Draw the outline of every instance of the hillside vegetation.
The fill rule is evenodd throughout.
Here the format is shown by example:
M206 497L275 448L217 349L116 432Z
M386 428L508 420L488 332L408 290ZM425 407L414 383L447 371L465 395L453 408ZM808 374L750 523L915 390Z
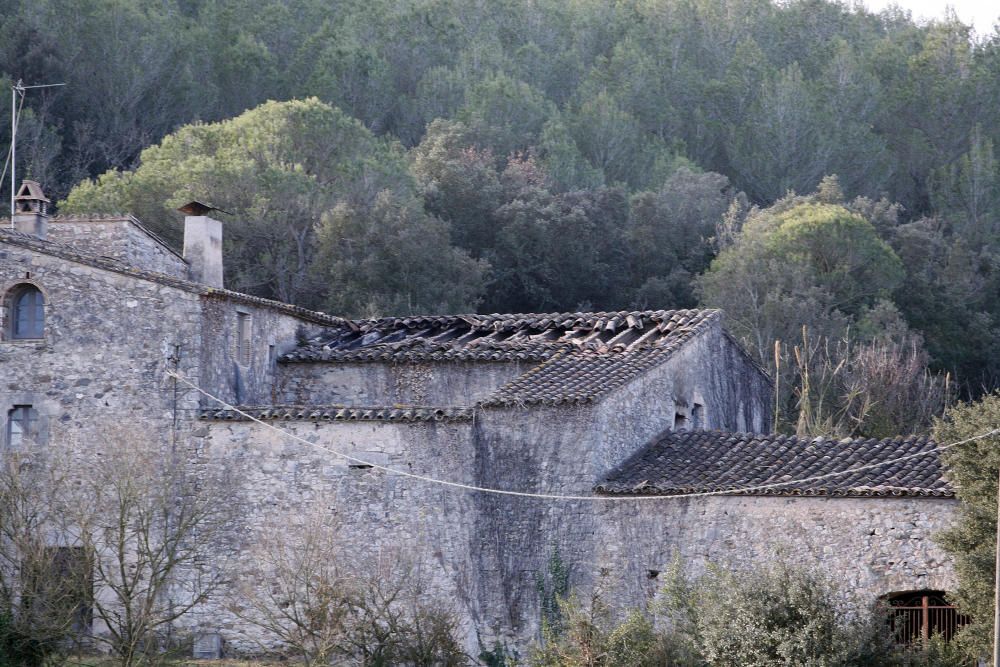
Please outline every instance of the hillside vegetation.
M766 0L341 0L163 0L37 0L0 2L0 76L30 84L67 82L67 87L28 92L21 117L18 170L43 182L62 212L130 211L175 243L179 233L177 206L193 196L235 213L227 222L227 278L233 288L347 315L383 315L428 312L724 307L732 330L779 381L778 421L788 430L870 436L924 429L955 395L974 396L1000 385L1000 173L993 148L1000 132L1000 35L977 36L955 19L919 25L897 9L877 15L823 0L774 4Z

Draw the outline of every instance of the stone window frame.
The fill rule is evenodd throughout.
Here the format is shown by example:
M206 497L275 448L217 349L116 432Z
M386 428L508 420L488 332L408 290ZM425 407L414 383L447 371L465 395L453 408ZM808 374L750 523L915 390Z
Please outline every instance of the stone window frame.
M32 279L29 273L26 277L9 282L4 286L0 303L0 340L6 343L29 344L45 341L48 337L50 324L49 316L52 303L48 290L36 280ZM30 287L38 291L41 295L43 303L42 336L29 338L14 338L15 315L14 310L14 302L25 289Z

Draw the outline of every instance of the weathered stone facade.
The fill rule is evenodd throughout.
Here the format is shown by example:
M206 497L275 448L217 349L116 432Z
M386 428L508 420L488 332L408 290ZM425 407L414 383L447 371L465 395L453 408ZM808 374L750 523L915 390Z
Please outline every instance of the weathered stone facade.
M594 487L611 470L669 429L692 428L768 432L772 384L722 328L721 316L704 311L521 317L518 321L478 319L381 323L349 344L324 348L312 359L291 353L316 334L370 326L189 282L184 261L126 218L52 222L48 241L0 230L0 287L5 295L18 285L35 284L45 296L45 337L13 341L8 325L13 314L6 300L0 315L0 406L32 405L40 415L39 441L78 441L100 452L103 426L126 421L182 447L195 475L205 461L223 461L241 471L243 482L233 502L245 507L224 548L249 554L254 527L263 523L293 527L304 514L318 509L335 515L344 537L360 555L398 547L418 564L427 595L451 604L470 650L499 637L522 646L538 635L539 619L538 578L555 548L570 568L570 585L585 591L603 572L614 581L622 604L643 606L655 591L655 576L676 556L696 571L710 560L742 567L783 555L824 569L867 598L902 590L953 588L951 564L930 537L950 522L955 500L948 497L771 497L726 496L660 499L595 496ZM183 620L197 631L221 633L232 650L252 647L246 627L227 611L223 590ZM398 471L478 487L582 498L527 498L469 491L349 463L331 451L345 453ZM167 376L175 370L214 396L256 414L281 405L284 419L262 423L247 420ZM464 341L486 335L484 326L512 337L466 349ZM381 335L390 352L363 355ZM251 562L239 560L235 577L253 577Z

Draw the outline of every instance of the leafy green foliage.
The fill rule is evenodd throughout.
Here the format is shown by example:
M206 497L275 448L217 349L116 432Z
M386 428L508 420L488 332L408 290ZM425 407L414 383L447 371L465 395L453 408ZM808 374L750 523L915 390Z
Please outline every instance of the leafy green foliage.
M735 332L744 339L762 362L767 362L775 341L792 341L800 338L801 326L806 325L813 334L839 337L882 297L886 297L902 280L904 275L901 261L884 241L880 239L873 224L843 206L816 201L821 192L810 199L792 197L777 203L774 207L754 212L729 247L725 247L698 282L704 303L725 309Z
M756 666L773 665L811 665L816 666L893 665L893 652L884 621L878 614L856 608L847 613L847 607L839 608L837 590L832 582L809 570L780 562L768 568L751 571L729 571L713 565L705 575L692 579L683 575L679 562L673 565L664 592L664 610L676 625L675 640L686 642L690 653L701 657L695 664Z
M960 501L957 524L937 538L954 559L959 585L953 597L960 609L971 617L972 623L961 630L959 637L962 646L966 648L969 656L988 654L992 651L995 573L998 475L1000 471L1000 435L993 435L948 450L943 454ZM935 424L934 436L940 443L951 443L987 433L1000 427L1000 395L991 394L974 403L957 405Z
M562 622L558 629L548 626L543 632L543 643L532 650L528 663L532 667L649 667L672 664L674 656L666 637L656 631L649 617L637 611L630 611L622 621L616 621L612 610L596 593L586 606L573 596L558 601Z
M239 214L227 224L227 263L232 287L313 307L343 308L342 314L407 312L407 308L530 310L692 306L700 299L716 306L723 278L758 271L764 278L729 288L730 319L761 360L771 356L770 341L796 339L804 323L813 336L868 341L878 336L868 312L888 303L926 347L933 370L949 373L967 398L1000 385L1000 169L993 150L1000 138L1000 106L981 102L1000 97L1000 34L977 37L953 16L920 25L899 11L875 12L826 0L776 4L759 0L684 0L596 2L431 0L322 1L170 0L151 4L130 0L11 0L1 13L0 80L70 84L27 94L19 135L18 174L39 178L64 211L129 211L174 243L179 236L175 205L195 195ZM401 224L386 223L388 210L406 211L414 257L438 256L455 267L421 272L420 288L401 291L377 267L398 271L402 262L375 257L344 290L328 281L350 274L357 247L399 247ZM350 238L331 267L319 267L319 230L335 219L367 220L385 190L392 196L366 240ZM783 214L808 217L765 243L752 243L753 227L765 217L778 224ZM468 271L462 290L447 299L429 285ZM440 224L413 214L414 197L447 228L449 245L440 245ZM797 196L824 186L837 173L839 196ZM705 281L695 282L720 249L724 255ZM737 251L726 255L729 233L741 239ZM833 225L822 206L843 207ZM489 264L472 265L455 248ZM0 146L10 138L0 123Z
M421 309L464 310L474 306L479 292L483 268L449 246L447 227L414 209L414 188L397 145L378 138L342 112L315 99L283 103L270 102L226 122L188 125L142 153L140 165L134 171L109 173L76 186L63 204L63 210L79 212L129 210L166 238L177 239L179 214L171 210L191 199L204 200L233 213L235 220L227 224L228 281L234 288L312 307L326 305L344 313L406 313Z

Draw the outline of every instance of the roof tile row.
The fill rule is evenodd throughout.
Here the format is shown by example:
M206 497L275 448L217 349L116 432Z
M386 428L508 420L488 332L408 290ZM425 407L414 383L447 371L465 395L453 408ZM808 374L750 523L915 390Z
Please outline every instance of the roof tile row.
M266 421L371 421L394 422L458 421L471 420L474 412L471 408L414 406L353 407L343 406L266 406L262 407L242 406L237 409L202 409L198 417L203 420L242 421L251 421L251 418Z
M832 439L695 430L668 432L639 451L606 477L595 489L598 493L632 495L685 494L711 492L730 492L743 495L898 496L954 496L954 490L947 480L935 443L924 436L880 440L870 439Z

